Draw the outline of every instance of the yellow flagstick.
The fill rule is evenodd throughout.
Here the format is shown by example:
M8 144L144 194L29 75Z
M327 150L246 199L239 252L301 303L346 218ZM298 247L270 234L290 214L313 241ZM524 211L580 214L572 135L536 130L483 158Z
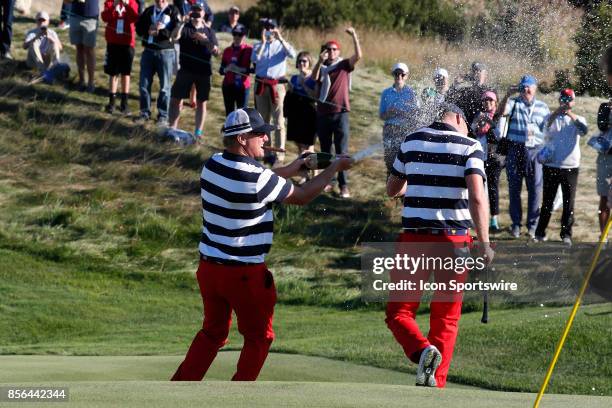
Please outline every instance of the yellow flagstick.
M585 277L567 322L560 340L557 346L552 360L533 406L533 408L538 408L541 400L545 392L562 349L578 309L581 303L582 298L585 292L592 274L596 266L603 246L612 226L612 215L608 221L600 238L599 244L597 248L589 269Z

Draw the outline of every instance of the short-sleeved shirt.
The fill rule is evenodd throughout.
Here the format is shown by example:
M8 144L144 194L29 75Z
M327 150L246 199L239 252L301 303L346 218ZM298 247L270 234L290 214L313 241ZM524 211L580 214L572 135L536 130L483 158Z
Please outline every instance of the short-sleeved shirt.
M511 141L528 145L530 147L541 145L544 141L544 136L543 132L545 123L545 118L550 112L547 104L534 98L530 104L523 97L518 97L507 102L504 113L511 116L508 129L507 138ZM532 126L534 133L534 141L530 144L527 139L528 126Z
M277 175L254 160L246 156L236 155L226 151L213 155L205 164L200 178L203 210L203 227L199 250L201 255L213 260L249 263L262 263L271 246L273 237L273 219L272 204L281 202L290 194L292 186L291 182Z
M83 2L77 1L73 1L72 6L71 13L76 16L88 18L93 18L97 19L100 12L99 7L99 0L86 0Z
M325 102L319 102L317 105L317 113L322 114L330 114L350 111L349 93L350 83L350 74L354 69L349 60L343 58L329 74L331 84Z
M463 135L447 124L436 122L430 126L419 130L407 136L401 146L391 170L392 174L407 181L402 218L402 228L459 229L467 229L473 226L468 204L468 192L465 177L472 174L479 174L486 180L484 168L485 155L479 142Z
M385 113L390 107L401 111L405 113L414 112L420 105L412 88L406 85L399 90L392 86L386 89L382 93L379 108L379 115ZM385 120L385 125L401 125L405 123L406 119L402 116L394 116Z
M207 37L209 41L218 46L218 42L214 31L208 27L204 26L197 29L189 22L183 27L179 41L180 45L180 64L181 70L192 72L207 76L212 75L211 62L212 53L209 50L207 41L203 42L193 36L198 32L203 34Z
M55 31L51 29L47 28L47 35L41 39L40 48L41 53L45 54L48 51L50 44L47 38L52 38L56 43L60 43L59 37ZM38 36L41 31L42 30L38 27L28 31L25 38L24 42L28 42L32 40L37 36Z

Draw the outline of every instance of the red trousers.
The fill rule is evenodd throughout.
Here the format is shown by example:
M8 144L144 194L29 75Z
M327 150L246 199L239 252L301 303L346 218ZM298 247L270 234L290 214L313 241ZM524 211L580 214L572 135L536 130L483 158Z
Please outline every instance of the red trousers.
M203 327L195 336L184 360L178 368L171 381L199 381L203 378L217 354L218 350L227 343L227 338L231 324L232 310L236 313L239 332L244 336L244 344L237 365L237 371L231 379L237 381L252 381L256 380L267 357L270 346L274 338L272 325L274 306L276 302L276 291L272 275L265 265L243 266L223 265L201 260L196 274L203 300L204 310Z
M458 323L461 314L462 294L439 291L435 291L430 306L430 330L426 338L418 327L415 319L420 303L420 297L423 291L411 291L409 300L402 300L403 295L395 296L391 294L386 311L386 323L389 328L409 359L418 364L421 352L425 348L430 345L436 346L442 354L442 361L436 372L435 378L440 388L445 386L447 375L452 357L458 329ZM423 235L404 233L397 239L401 243L413 243L412 247L419 255L423 254L428 256L457 257L452 249L471 245L473 239L469 236ZM435 282L449 282L450 278L463 283L467 278L468 272L459 275L453 272L433 270ZM431 270L418 270L410 279L414 281L429 281ZM407 278L392 271L391 276L392 282Z

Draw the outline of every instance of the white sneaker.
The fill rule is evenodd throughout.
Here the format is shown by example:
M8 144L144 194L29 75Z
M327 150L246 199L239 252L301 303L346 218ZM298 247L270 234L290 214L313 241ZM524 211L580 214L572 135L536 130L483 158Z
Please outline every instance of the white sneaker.
M511 233L512 237L516 238L520 238L520 226L513 226L511 229Z
M533 227L528 229L528 236L529 234L530 238L535 239L536 235L535 236L536 232L536 227Z
M431 345L424 349L420 356L419 365L416 376L416 385L421 386L436 387L437 383L435 379L435 373L442 360L441 354L435 346Z
M572 241L570 237L564 237L563 240L564 245L568 246L569 247L573 246L572 245Z

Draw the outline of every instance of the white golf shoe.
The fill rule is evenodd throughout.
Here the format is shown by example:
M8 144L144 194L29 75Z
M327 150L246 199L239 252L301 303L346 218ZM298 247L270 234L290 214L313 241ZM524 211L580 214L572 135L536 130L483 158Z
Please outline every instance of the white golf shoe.
M420 358L416 376L416 385L421 386L436 387L437 385L435 378L435 373L442 360L441 352L434 346L430 345L422 351Z

